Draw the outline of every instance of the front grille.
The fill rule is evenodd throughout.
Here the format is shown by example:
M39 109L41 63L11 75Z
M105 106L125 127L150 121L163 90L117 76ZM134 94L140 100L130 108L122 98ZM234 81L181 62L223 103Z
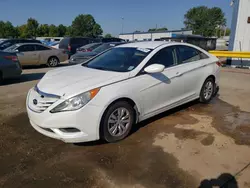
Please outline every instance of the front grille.
M36 87L30 91L28 102L29 108L33 111L40 113L44 111L53 104L59 99L59 97L55 95L49 94L42 92Z

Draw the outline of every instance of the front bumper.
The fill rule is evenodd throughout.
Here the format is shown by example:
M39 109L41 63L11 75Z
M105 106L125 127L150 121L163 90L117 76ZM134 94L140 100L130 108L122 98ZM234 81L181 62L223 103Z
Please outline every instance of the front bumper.
M96 106L89 103L82 108L76 111L72 111L55 113L50 113L49 111L56 106L56 105L61 102L57 102L51 106L41 113L33 111L29 106L29 100L34 100L29 98L30 92L29 92L26 105L28 116L32 127L40 133L46 136L56 139L61 140L67 143L75 143L91 141L98 140L99 138L99 133L100 117L103 111L101 107ZM64 129L70 129L78 130L68 132Z

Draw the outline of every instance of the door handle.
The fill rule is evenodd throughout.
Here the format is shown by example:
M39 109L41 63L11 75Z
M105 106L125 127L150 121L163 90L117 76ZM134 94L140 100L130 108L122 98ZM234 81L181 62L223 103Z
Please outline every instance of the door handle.
M206 64L201 67L206 67L207 65Z

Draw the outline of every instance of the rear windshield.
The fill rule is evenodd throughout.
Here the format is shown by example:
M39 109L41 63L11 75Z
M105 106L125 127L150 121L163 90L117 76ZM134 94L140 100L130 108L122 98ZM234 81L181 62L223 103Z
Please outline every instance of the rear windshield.
M74 45L77 44L81 45L82 43L82 45L90 43L88 42L89 40L85 38L71 38L70 43Z

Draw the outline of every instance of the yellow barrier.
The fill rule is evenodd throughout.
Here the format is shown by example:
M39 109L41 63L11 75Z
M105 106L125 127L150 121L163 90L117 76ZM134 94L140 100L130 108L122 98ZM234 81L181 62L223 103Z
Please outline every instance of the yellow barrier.
M218 57L224 57L239 58L250 58L250 52L241 52L225 51L209 51L209 53Z

